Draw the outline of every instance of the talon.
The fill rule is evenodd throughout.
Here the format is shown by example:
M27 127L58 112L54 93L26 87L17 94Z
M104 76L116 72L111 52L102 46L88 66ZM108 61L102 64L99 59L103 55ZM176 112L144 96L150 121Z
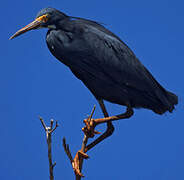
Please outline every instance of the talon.
M73 158L72 166L75 174L79 176L83 177L85 176L81 173L80 168L80 158L87 159L90 157L85 153L80 150L76 153L76 155L74 159Z
M85 159L88 159L90 157L88 155L80 150L78 152L79 156L80 156Z
M85 177L84 176L80 171L78 166L80 166L76 164L74 160L74 162L72 164L73 169L75 174L81 177Z
M100 134L100 132L99 132L95 130L94 131L95 125L95 120L93 119L88 119L90 118L86 119L85 118L84 122L86 126L82 128L82 130L85 134L87 136L91 138L92 138L96 135L94 134Z
M97 134L101 134L101 132L94 130L94 133Z

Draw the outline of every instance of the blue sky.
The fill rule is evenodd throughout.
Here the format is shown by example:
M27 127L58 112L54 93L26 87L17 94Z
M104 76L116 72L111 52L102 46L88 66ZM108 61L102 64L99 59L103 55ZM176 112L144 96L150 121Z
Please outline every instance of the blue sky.
M137 1L133 0L125 1L119 0L110 2L105 0L81 1L52 0L12 1L2 1L0 14L1 20L1 43L0 80L1 84L0 95L0 112L1 116L0 137L1 142L0 155L0 179L7 180L14 179L19 180L48 179L48 162L45 135L38 117L40 114L48 124L50 118L58 119L60 125L53 138L53 156L57 164L55 168L55 179L74 179L71 166L62 148L61 141L64 136L70 145L73 156L80 147L83 135L81 131L83 119L89 114L94 104L98 106L94 116L101 118L102 114L96 100L82 83L74 77L68 68L55 59L50 53L46 46L45 39L46 30L38 30L27 33L11 41L7 39L20 28L33 20L39 10L48 6L57 8L69 15L82 17L102 22L112 31L128 44L142 62L165 88L176 93L179 97L179 104L174 112L159 116L148 110L138 109L130 120L115 122L115 134L89 152L90 159L84 162L83 172L87 180L102 179L110 180L114 179L119 180L123 179L130 180L184 180L184 125L183 116L184 88L183 77L184 57L183 50L184 14L183 10L184 2L180 0L157 0L153 1L141 0ZM122 112L124 108L115 104L106 103L109 113L114 115ZM101 125L98 129L103 131L105 126Z

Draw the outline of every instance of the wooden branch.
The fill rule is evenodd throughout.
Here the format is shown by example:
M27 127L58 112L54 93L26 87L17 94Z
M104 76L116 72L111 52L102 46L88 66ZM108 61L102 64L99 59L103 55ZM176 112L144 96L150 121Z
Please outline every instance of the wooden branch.
M82 143L81 152L85 153L85 148L86 148L89 137L89 135L88 137L85 133L84 136ZM95 111L96 107L97 106L94 106L90 115L87 119L88 123L89 121L89 124L92 119L92 117ZM82 170L83 162L84 158L81 157L83 156L79 157L79 167L80 173ZM76 175L76 180L81 180L81 176L77 174ZM88 156L87 158L89 158Z
M63 145L65 152L67 155L72 165L73 162L73 158L70 151L69 146L70 145L66 144L66 140L67 139L63 138Z
M39 118L46 133L46 136L48 148L48 152L49 168L50 180L54 180L53 170L56 164L56 162L53 163L52 160L52 134L56 129L58 126L58 122L56 121L54 129L53 127L54 121L52 118L50 121L50 127L47 127L42 117L39 117Z
M65 138L63 138L63 145L65 152L67 155L72 165L75 175L76 180L80 180L82 179L80 178L85 176L81 173L82 169L83 161L84 159L88 159L89 157L85 152L85 150L88 140L89 137L87 133L84 133L84 137L82 143L81 150L79 150L76 154L75 158L73 160L73 158L70 151L69 146L66 142ZM92 117L94 113L96 107L95 105L90 115L87 119L86 121L90 124L92 120ZM84 129L83 127L83 131L85 131Z
M75 179L77 180L81 180L81 177L84 177L82 173L81 174L83 164L83 160L89 158L89 157L86 153L87 151L91 149L96 145L106 138L112 135L114 128L111 122L111 121L116 120L123 118L124 119L129 118L132 114L132 113L131 109L127 108L127 111L124 113L120 115L108 117L108 114L105 109L104 114L105 118L96 119L92 119L92 117L94 113L96 107L94 106L93 110L92 110L91 114L88 118L84 120L85 126L82 130L84 133L84 137L82 143L81 149L77 152L73 160L69 147L70 146L66 144L66 140L64 138L63 141L63 146L66 153L72 165L73 169L75 173ZM99 137L94 141L91 144L87 145L88 141L89 138L93 138L96 134L100 134L101 133L95 130L95 129L97 125L101 124L103 123L107 123L107 130Z

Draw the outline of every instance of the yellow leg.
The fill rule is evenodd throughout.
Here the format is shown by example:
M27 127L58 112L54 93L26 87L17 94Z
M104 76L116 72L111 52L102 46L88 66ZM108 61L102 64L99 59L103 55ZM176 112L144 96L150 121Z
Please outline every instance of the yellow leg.
M93 129L96 125L107 122L107 128L105 132L98 138L90 144L85 148L85 152L86 152L105 139L113 134L114 130L114 125L113 127L112 121L123 119L125 119L130 118L133 114L133 109L127 106L127 109L125 113L118 115L114 116L110 116L110 118L103 102L103 100L100 100L98 101L104 115L104 118L96 119L94 121L94 125Z

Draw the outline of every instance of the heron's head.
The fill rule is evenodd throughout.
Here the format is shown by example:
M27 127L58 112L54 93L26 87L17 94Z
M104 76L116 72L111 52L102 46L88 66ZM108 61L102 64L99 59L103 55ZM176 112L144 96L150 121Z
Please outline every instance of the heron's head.
M68 16L61 12L53 8L44 8L38 13L34 21L24 27L15 33L14 35L9 38L12 39L24 33L33 29L45 28L49 28L53 29L57 28L57 25L63 20L68 17Z

